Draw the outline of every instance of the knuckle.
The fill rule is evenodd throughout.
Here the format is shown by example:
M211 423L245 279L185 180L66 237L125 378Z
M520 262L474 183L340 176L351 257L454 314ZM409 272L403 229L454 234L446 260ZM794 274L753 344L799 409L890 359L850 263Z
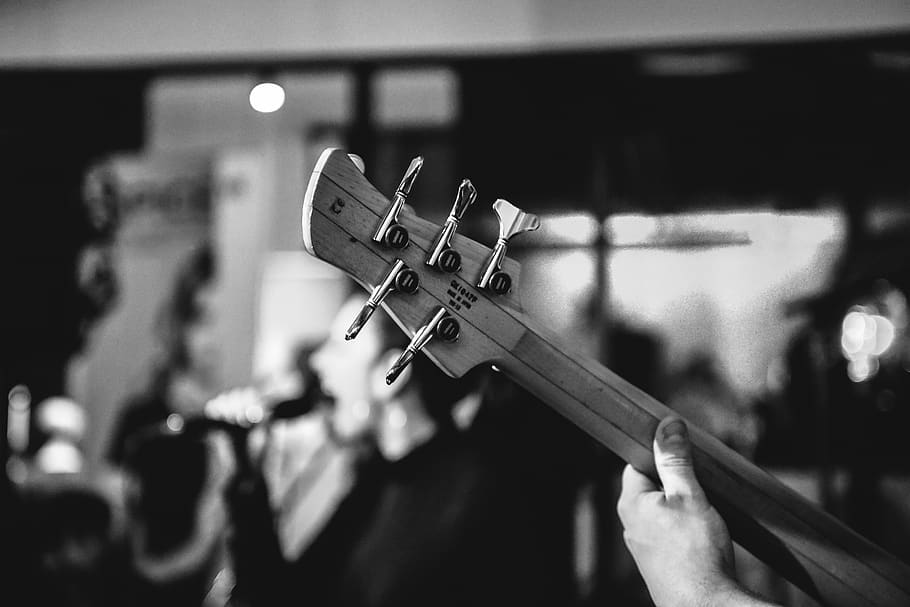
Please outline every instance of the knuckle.
M624 494L621 494L619 500L617 501L616 508L617 513L622 520L628 511L629 508L628 499Z
M660 457L660 465L665 468L675 469L688 468L692 466L691 458L686 454L665 454Z

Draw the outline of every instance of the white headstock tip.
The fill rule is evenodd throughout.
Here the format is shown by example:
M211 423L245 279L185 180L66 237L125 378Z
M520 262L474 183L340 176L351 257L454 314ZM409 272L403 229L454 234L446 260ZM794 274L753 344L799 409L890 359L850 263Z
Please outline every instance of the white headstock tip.
M311 218L313 207L313 201L319 177L329 159L339 148L327 148L321 154L314 168L307 186L303 201L301 223L303 244L307 251L312 255L316 255L312 242L311 223Z

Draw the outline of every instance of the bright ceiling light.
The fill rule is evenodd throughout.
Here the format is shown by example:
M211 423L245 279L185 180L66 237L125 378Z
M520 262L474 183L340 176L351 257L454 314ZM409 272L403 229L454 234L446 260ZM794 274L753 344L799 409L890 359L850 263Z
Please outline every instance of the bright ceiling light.
M284 105L285 99L285 90L279 85L272 82L262 82L253 87L249 95L249 101L252 108L258 112L263 113L271 113L276 111Z

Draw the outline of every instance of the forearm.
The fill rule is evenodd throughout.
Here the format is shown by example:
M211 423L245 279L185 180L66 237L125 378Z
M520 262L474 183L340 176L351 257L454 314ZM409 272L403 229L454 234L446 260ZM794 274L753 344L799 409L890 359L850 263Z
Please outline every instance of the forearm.
M742 587L735 580L724 575L696 581L688 572L683 581L675 581L652 575L650 581L646 578L646 583L655 607L779 607L778 605L765 601Z
M775 604L766 601L757 597L731 580L707 593L705 602L695 602L691 607L780 607Z

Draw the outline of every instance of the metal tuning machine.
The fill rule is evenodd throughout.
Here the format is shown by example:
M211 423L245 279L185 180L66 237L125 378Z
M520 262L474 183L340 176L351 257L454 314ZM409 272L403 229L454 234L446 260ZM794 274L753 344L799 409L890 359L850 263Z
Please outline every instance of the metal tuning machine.
M477 192L470 180L464 179L459 186L455 201L449 215L437 236L425 261L426 265L436 267L443 272L452 273L457 272L461 266L461 255L449 246L452 235L456 232L460 221L468 207L474 202L477 196Z
M405 203L415 180L423 164L423 158L419 156L412 160L395 193L392 203L372 236L373 242L383 243L395 249L403 249L409 243L409 235L407 229L397 223L398 214Z
M518 234L538 229L540 224L538 216L525 212L503 199L497 199L492 206L498 217L499 223L499 237L476 286L491 290L494 294L502 295L508 292L512 285L512 278L501 269L502 262L506 254L507 246L510 239Z
M460 332L460 327L458 322L445 308L440 306L425 325L418 329L409 344L389 370L386 376L386 384L393 383L413 359L419 351L423 349L434 336L446 342L453 342L458 339Z
M390 270L380 283L373 290L370 296L358 315L346 332L345 336L346 340L354 339L372 315L375 310L391 291L408 294L413 294L417 292L420 282L418 273L412 269L408 268L402 260L396 259L391 266Z

